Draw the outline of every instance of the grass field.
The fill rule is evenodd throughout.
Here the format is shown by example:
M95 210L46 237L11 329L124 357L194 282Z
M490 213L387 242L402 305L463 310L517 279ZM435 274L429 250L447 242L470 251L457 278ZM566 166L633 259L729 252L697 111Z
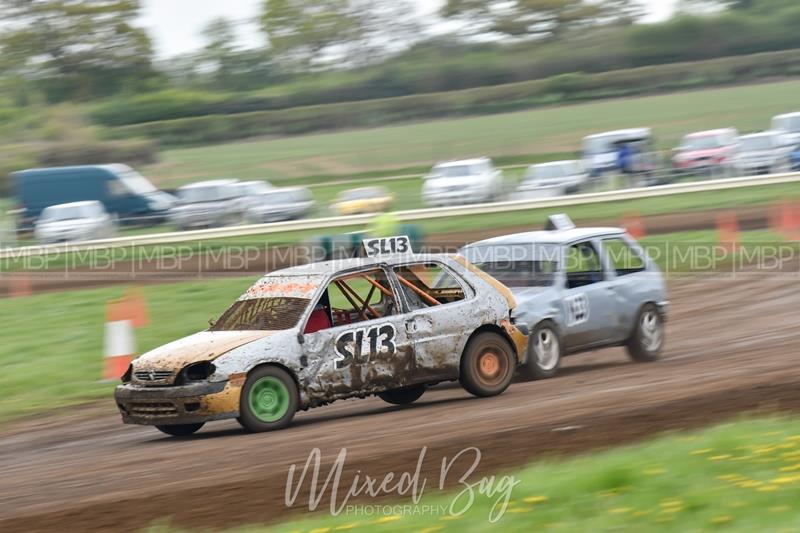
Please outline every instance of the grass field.
M736 421L701 431L664 436L643 444L628 446L564 461L539 463L511 474L519 484L512 489L505 513L494 525L487 518L502 507L503 492L490 497L479 494L475 486L473 505L467 506L467 492L457 499L458 493L435 493L435 487L429 487L419 506L444 506L445 511L365 516L328 516L294 522L277 527L236 529L236 533L365 531L384 533L412 531L440 532L617 531L653 531L674 532L697 531L797 531L800 518L800 418L768 418Z
M62 292L19 298L0 299L0 316L4 317L3 342L0 346L0 362L4 370L0 375L0 422L38 412L50 410L93 399L110 397L114 384L99 383L103 362L103 334L106 302L124 295L125 287ZM146 286L142 288L150 315L150 325L136 331L137 350L141 353L205 328L208 320L219 316L256 278L244 278L208 280ZM657 246L661 243L715 243L717 238L714 231L666 235L644 239L643 244ZM776 242L776 236L764 231L742 233L742 243Z
M652 126L662 149L672 148L683 134L700 129L735 126L744 131L767 129L772 115L798 109L799 80L763 84L711 89L637 98L615 99L575 105L472 118L442 120L370 129L275 139L256 140L196 148L169 150L162 153L162 162L144 170L157 184L167 187L205 178L230 177L271 180L276 183L321 182L313 176L369 176L393 171L401 174L422 172L438 160L485 155L496 157L507 156L534 160L562 156L579 151L581 138L587 134L625 127Z

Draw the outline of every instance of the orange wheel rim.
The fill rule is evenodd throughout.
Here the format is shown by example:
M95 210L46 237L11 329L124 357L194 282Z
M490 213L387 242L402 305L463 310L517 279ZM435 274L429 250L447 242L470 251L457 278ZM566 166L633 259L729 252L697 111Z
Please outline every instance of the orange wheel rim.
M498 355L492 352L486 352L481 357L479 361L479 367L482 374L488 377L495 377L500 371L501 366L500 363L500 359Z

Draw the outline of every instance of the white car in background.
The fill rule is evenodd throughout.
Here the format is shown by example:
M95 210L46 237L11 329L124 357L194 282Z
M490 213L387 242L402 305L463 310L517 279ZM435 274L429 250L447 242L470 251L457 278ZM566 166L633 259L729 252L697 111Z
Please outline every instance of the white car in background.
M180 187L177 191L178 204L170 210L169 215L170 221L182 230L197 228L217 227L235 224L242 220L244 213L244 207L238 181L228 179L201 182Z
M772 120L771 130L778 131L788 137L786 144L796 145L800 144L800 112L795 112L776 116Z
M502 196L504 184L503 175L501 171L495 168L490 158L479 158L437 164L424 179L422 194L424 202L429 206L463 205L464 204L489 202L497 200Z
M258 205L260 196L269 192L275 188L267 181L240 181L235 184L236 194L240 199L241 207L242 212L246 212L251 207Z
M750 175L778 173L790 171L792 165L791 160L792 145L786 135L778 131L767 131L764 132L741 136L739 140L740 150L736 160L736 165L740 172Z
M114 220L106 211L102 203L98 201L83 201L56 205L45 208L36 222L34 231L36 239L43 243L51 243L81 241L110 238L116 234L116 225Z
M255 203L248 209L245 217L247 222L255 224L284 221L305 217L313 208L315 204L313 196L310 190L304 187L288 187L286 188L275 188L255 197Z
M576 160L566 160L533 165L529 167L517 190L519 198L543 198L559 196L578 192L588 183L589 177L582 163Z

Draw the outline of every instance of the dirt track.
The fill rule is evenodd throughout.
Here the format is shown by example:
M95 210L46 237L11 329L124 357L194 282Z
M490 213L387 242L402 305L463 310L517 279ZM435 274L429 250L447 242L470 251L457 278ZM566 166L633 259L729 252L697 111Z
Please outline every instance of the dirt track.
M685 281L671 288L672 311L668 329L668 349L663 360L652 364L630 364L620 348L568 359L560 377L544 382L516 383L502 396L486 400L472 399L456 386L432 390L411 408L388 407L377 399L344 402L299 415L293 428L271 434L245 435L235 422L210 424L191 440L166 439L152 429L120 425L111 400L70 415L52 416L7 426L0 434L0 527L1 531L65 530L135 530L170 514L174 525L223 528L251 522L273 522L302 511L302 507L287 509L283 503L288 465L304 463L311 449L318 446L328 464L344 446L349 450L342 487L348 486L356 469L373 476L413 470L422 447L429 447L422 471L436 480L442 456L451 457L467 446L478 446L483 453L480 471L495 471L517 466L542 455L573 453L635 440L661 431L702 426L751 410L800 410L800 369L797 364L800 341L796 310L800 309L800 278L790 276L733 280L726 278Z

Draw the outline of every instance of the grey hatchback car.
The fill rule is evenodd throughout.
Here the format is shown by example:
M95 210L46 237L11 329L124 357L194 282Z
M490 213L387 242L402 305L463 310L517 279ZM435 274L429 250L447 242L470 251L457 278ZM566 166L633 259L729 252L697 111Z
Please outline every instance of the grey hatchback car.
M664 326L668 309L666 285L662 272L641 246L621 228L576 228L565 214L551 217L547 230L503 236L471 244L459 251L465 258L508 287L516 297L517 305L512 314L512 323L529 337L527 356L520 366L520 373L532 379L550 378L556 374L563 356L610 346L626 346L629 354L636 361L653 361L659 357L664 345Z

